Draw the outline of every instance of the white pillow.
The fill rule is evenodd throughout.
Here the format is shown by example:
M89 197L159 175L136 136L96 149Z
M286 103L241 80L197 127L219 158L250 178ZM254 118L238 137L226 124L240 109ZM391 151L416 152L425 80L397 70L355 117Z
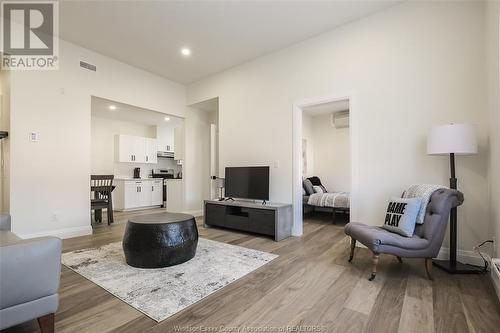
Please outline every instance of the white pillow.
M406 237L412 237L414 232L417 218L421 205L421 198L392 198L389 202L384 223L383 228L389 231L394 232Z
M320 186L313 186L314 191L315 193L319 193L323 194L324 192L322 187Z

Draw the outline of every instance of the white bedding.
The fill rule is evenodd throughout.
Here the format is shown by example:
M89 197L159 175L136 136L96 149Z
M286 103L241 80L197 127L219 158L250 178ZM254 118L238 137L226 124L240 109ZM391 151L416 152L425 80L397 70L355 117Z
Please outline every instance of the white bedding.
M350 207L350 192L332 192L330 193L314 193L310 195L308 201L308 205L316 206L321 207L346 208Z

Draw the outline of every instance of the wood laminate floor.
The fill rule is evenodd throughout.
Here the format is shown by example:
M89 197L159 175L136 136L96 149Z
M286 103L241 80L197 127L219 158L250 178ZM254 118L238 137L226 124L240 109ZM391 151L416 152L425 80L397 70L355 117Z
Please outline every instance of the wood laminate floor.
M263 237L214 228L206 229L202 227L202 220L198 218L200 237L279 254L279 258L160 323L154 321L91 282L63 266L60 290L60 305L56 317L56 332L211 332L279 332L283 328L287 333L300 328L307 332L500 332L500 306L488 276L482 275L449 275L434 268L434 282L426 279L422 260L406 260L400 265L393 256L381 255L379 273L373 283L367 280L370 270L370 252L365 249L357 249L355 258L351 264L347 262L349 246L341 225L331 225L329 214L305 219L303 236L279 242ZM63 244L64 252L121 241L127 217L143 213L116 213L114 226L95 226L93 235L65 240ZM38 332L38 327L35 320L4 331L9 332Z

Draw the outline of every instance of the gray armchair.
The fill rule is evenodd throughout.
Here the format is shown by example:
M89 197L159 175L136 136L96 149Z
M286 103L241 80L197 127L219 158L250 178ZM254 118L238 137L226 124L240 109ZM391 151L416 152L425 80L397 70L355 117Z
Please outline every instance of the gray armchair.
M54 237L45 237L22 240L10 231L10 216L6 214L0 214L0 330L37 318L42 333L54 332L54 315L58 307L58 294L61 266L61 240Z
M456 190L448 189L439 189L432 194L426 210L426 213L423 224L417 224L413 237L404 237L375 226L369 226L359 223L352 222L347 224L344 229L346 234L351 237L351 248L349 262L353 259L356 242L357 240L366 246L373 252L372 263L372 273L369 279L370 281L374 279L376 275L379 256L382 253L395 255L400 262L402 262L402 257L413 258L425 258L425 264L427 277L432 280L432 258L437 257L443 241L450 212L453 207L457 207L463 203L464 198L462 193Z

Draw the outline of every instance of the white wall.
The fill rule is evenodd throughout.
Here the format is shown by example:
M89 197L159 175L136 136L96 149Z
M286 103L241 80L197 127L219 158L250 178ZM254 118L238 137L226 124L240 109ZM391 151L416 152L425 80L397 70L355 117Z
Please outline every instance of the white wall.
M331 114L325 114L312 117L312 126L314 142L313 148L314 152L314 172L321 180L323 185L330 191L344 191L349 192L351 188L351 174L349 128L336 128L332 126L330 120Z
M64 237L90 233L89 205L89 177L91 169L91 96L96 96L148 109L155 110L182 117L185 115L185 87L160 77L66 42L61 41L59 45L60 49L60 65L58 71L11 71L11 167L10 210L12 217L13 231L22 236L32 236L50 234ZM97 72L88 71L79 67L80 59L97 65ZM30 142L27 135L31 131L39 132L40 142Z
M198 215L202 211L203 205L203 199L210 199L210 126L211 120L210 113L206 111L189 108L185 122L185 145L186 149L185 154L184 179L185 177L185 211Z
M307 166L307 170L303 170L303 176L308 177L314 176L315 174L314 155L314 151L313 146L314 148L313 125L312 118L308 113L303 112L302 125L302 138L306 140L306 152Z
M10 204L9 200L10 184L10 138L8 137L0 141L0 212L8 212ZM0 130L10 132L10 72L0 71L0 126Z
M485 8L486 20L487 62L487 71L486 76L488 80L488 103L490 131L489 149L490 155L489 164L490 184L490 207L491 221L490 232L496 238L496 242L500 241L500 205L499 201L500 195L500 176L498 172L500 169L500 134L497 130L500 128L499 91L499 30L500 2L496 1L489 1ZM500 246L496 243L496 256L500 258Z
M306 98L351 92L355 95L358 115L359 173L359 221L373 225L381 225L387 198L401 193L402 189L413 183L431 183L448 184L449 171L447 157L426 156L426 135L433 126L450 122L475 123L478 127L480 148L478 156L457 157L457 171L461 190L465 193L466 201L459 211L459 247L467 250L488 236L487 152L486 145L487 122L484 35L484 8L481 2L407 2L288 48L241 65L188 86L188 103L193 103L219 96L220 150L220 168L230 165L273 165L273 161L279 161L279 168L271 168L271 201L292 202L292 104Z

